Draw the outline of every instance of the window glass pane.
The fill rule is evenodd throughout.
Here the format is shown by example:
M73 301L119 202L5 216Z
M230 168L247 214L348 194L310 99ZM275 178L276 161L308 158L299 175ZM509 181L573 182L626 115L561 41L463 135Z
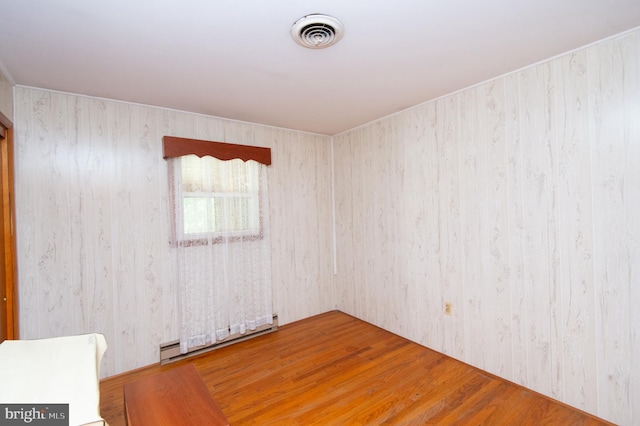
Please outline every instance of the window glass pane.
M234 231L259 231L258 225L259 221L259 211L255 208L251 208L258 205L254 204L249 196L240 196L236 197L214 197L214 215L215 231L223 231L227 232Z
M211 232L211 231L207 226L207 199L202 197L189 197L184 199L184 234Z
M197 234L227 232L260 233L259 188L259 181L260 165L254 161L245 162L239 159L223 161L210 157L201 158L194 155L182 157L181 161L184 214L184 234Z

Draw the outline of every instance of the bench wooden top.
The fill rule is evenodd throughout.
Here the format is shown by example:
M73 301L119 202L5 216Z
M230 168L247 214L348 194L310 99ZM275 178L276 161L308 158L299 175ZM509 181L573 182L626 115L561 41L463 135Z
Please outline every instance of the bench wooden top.
M229 425L225 416L212 398L208 390L202 381L193 364L188 364L164 372L124 384L124 400L127 424L131 426L150 425L156 426L205 425Z

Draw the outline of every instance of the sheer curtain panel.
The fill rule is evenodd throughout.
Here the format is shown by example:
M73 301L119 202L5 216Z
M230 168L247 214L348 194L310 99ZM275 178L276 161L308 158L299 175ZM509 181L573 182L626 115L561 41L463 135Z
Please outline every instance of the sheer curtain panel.
M189 154L185 152L178 156L168 158L172 223L171 251L178 291L180 327L180 352L185 353L191 349L211 344L273 322L268 202L267 165L251 159L244 161L239 158L224 160L213 157L216 153L215 149L209 153ZM204 142L229 148L238 145ZM167 151L165 138L165 156Z

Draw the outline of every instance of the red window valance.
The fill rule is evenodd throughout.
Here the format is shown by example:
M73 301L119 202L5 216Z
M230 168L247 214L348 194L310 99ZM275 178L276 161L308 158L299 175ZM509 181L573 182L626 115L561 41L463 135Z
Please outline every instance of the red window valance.
M271 165L271 149L269 148L218 142L184 138L171 136L163 136L163 157L164 159L194 154L200 157L207 156L211 156L223 160L229 160L238 158L244 161L253 160L266 165Z

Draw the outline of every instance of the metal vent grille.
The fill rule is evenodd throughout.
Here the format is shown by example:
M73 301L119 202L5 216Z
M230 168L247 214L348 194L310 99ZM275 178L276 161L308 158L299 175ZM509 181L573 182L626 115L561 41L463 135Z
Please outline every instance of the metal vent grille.
M341 22L331 16L319 14L313 14L302 17L294 23L291 29L291 34L294 40L300 45L307 48L318 49L328 47L338 42L342 37L344 33L344 28Z

